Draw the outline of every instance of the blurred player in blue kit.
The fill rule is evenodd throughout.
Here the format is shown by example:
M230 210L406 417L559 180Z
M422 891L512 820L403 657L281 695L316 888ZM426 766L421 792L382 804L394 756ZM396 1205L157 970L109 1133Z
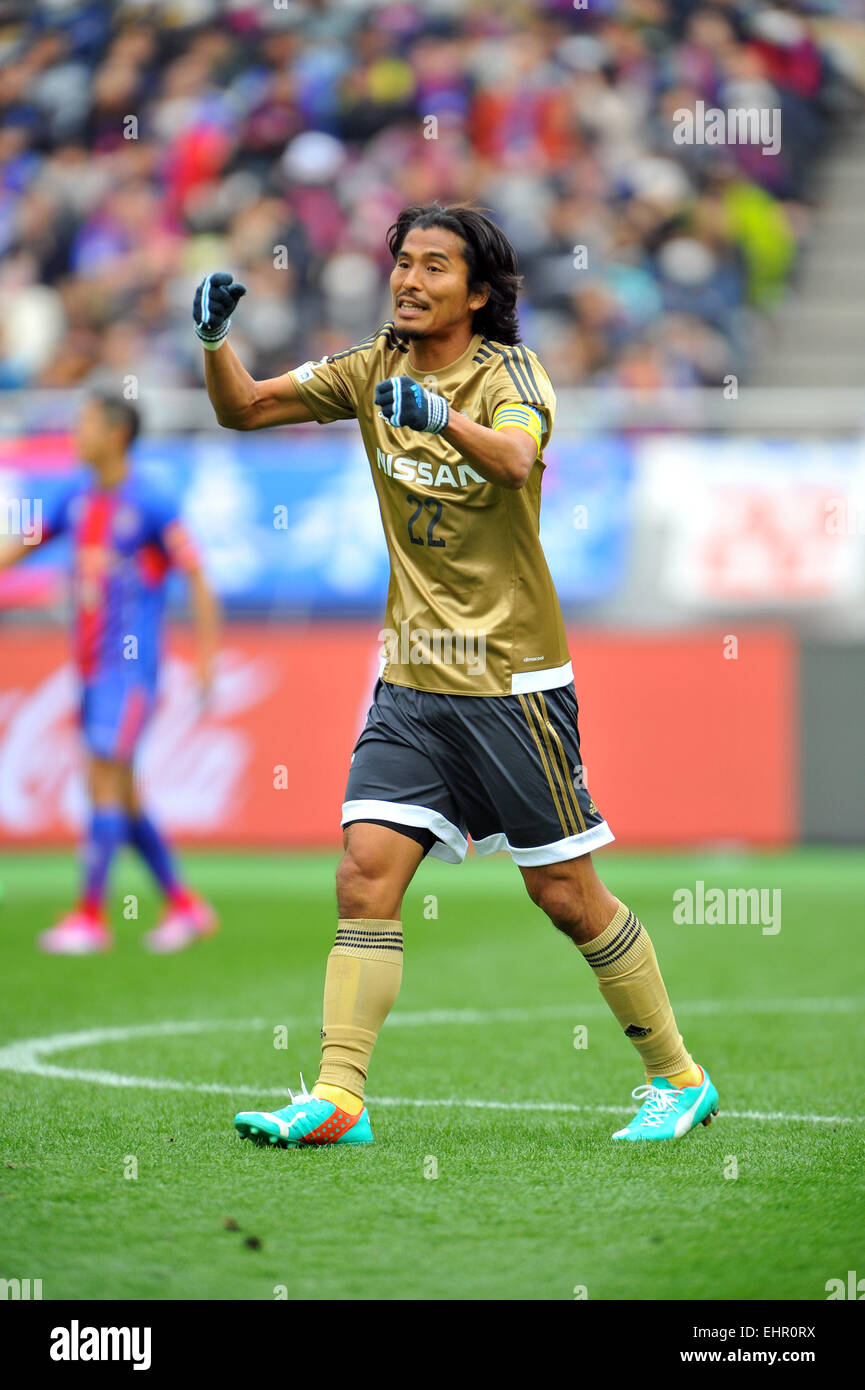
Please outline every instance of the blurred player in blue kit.
M80 683L79 717L85 748L91 807L83 849L83 882L78 904L38 938L40 948L47 953L79 955L110 950L114 939L104 910L109 871L114 855L126 843L145 861L165 897L162 920L143 938L147 949L159 953L174 952L213 932L217 925L214 909L183 882L166 839L141 804L134 775L135 754L156 702L167 578L174 567L187 576L198 649L198 678L203 699L210 690L219 624L219 607L204 575L195 546L180 519L176 500L133 469L128 453L140 429L138 410L125 399L105 393L92 395L81 408L76 431L77 453L89 469L77 475L46 510L39 536L11 539L0 551L0 570L22 559L37 546L65 533L71 538L74 657Z

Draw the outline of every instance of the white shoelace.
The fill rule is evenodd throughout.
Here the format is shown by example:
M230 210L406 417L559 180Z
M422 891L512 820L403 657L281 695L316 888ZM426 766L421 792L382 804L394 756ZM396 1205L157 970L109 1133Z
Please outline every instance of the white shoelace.
M296 1094L289 1087L288 1090L291 1104L300 1103L313 1099L313 1095L307 1090L305 1082L302 1073L300 1073L301 1091Z
M643 1102L642 1108L645 1112L641 1121L647 1125L660 1125L675 1106L681 1091L677 1089L660 1089L651 1084L647 1084L636 1088L632 1092L632 1097L636 1100Z

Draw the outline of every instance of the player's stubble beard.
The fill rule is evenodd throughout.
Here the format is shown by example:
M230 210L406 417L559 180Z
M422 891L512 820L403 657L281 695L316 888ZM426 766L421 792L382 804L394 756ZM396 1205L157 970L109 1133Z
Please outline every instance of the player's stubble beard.
M395 334L400 340L408 342L423 340L429 336L428 332L420 329L404 328L399 328L394 323L394 330Z

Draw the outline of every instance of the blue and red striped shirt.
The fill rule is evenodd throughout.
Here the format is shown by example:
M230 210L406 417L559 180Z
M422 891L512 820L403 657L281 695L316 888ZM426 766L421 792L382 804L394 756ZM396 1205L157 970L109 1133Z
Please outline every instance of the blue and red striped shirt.
M90 477L77 479L62 495L44 519L42 542L65 532L71 536L72 550L75 658L83 681L89 685L109 676L128 676L145 685L156 684L166 581L172 566L191 571L199 565L197 550L180 519L176 501L133 472L114 488L103 489Z

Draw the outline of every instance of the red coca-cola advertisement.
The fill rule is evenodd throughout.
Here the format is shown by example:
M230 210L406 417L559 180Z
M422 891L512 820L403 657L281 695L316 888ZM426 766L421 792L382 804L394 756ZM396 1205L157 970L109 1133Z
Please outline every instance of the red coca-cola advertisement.
M583 760L591 793L624 848L719 844L769 846L789 843L797 834L797 722L795 645L782 629L745 630L737 639L718 631L670 635L608 634L572 629L569 633L580 713ZM340 809L351 751L371 700L379 659L376 625L255 626L226 628L212 697L206 708L200 706L188 633L172 631L162 672L159 704L139 747L139 767L148 802L170 834L188 843L282 847L334 846L340 839ZM78 687L62 631L28 627L0 634L0 846L72 842L86 805L77 722Z

